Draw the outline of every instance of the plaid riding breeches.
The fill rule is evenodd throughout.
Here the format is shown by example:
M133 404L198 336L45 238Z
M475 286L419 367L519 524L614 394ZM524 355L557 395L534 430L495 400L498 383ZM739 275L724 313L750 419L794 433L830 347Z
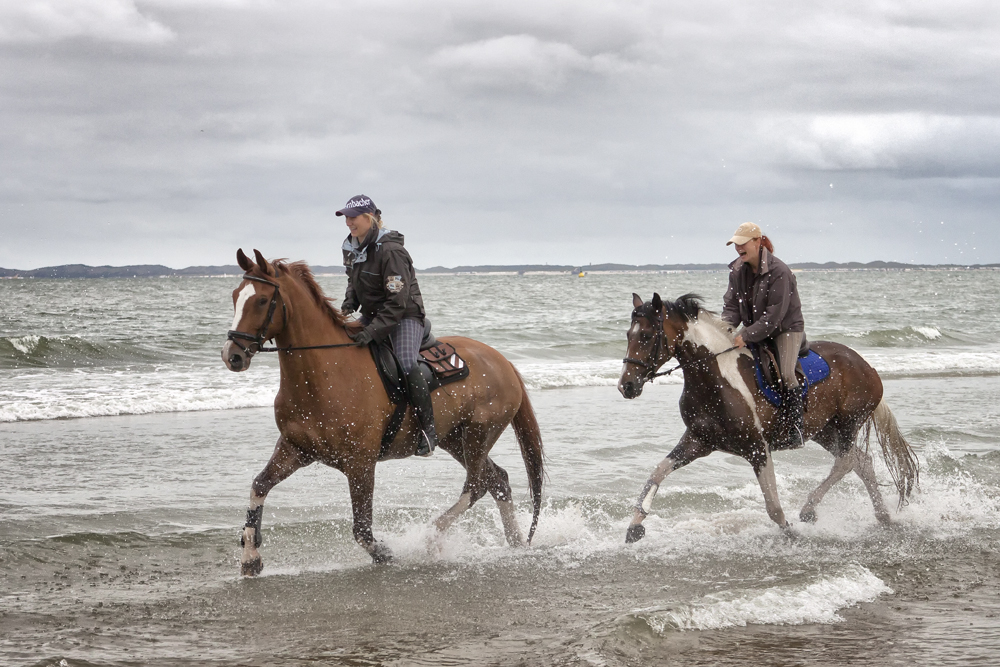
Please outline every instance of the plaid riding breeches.
M419 320L411 318L405 318L400 321L390 334L394 351L405 373L409 373L417 362L420 345L423 339L424 331L424 323ZM366 327L372 320L363 315L360 320Z

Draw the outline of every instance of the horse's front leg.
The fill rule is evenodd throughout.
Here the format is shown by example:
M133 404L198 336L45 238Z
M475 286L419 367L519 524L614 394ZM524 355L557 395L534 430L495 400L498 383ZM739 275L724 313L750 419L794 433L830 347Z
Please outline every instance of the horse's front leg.
M642 489L634 509L634 513L626 534L626 543L632 543L644 538L645 530L642 523L650 510L652 502L663 480L672 472L686 465L695 459L704 457L714 450L697 440L688 430L683 435L675 447L654 470Z
M749 458L763 494L768 515L777 525L784 529L789 529L790 525L786 520L778 498L776 478L770 448L762 441L759 447Z
M253 481L250 504L247 513L247 519L241 534L240 542L242 547L241 562L241 574L245 576L255 576L262 571L263 565L258 549L262 544L261 525L264 501L267 495L272 488L309 462L298 448L291 445L283 438L279 436L274 452L263 470Z
M353 534L355 539L369 554L375 563L379 564L391 561L392 553L388 546L374 539L372 528L373 497L375 473L375 463L373 460L368 467L354 468L345 471L349 483L353 515Z

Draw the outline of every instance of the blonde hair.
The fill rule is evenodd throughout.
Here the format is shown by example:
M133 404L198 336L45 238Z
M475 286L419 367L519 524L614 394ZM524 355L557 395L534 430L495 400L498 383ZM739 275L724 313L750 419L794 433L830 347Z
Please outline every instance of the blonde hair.
M377 211L374 215L370 213L365 213L363 214L369 218L373 225L377 225L379 229L383 228L384 224L382 220L380 211Z

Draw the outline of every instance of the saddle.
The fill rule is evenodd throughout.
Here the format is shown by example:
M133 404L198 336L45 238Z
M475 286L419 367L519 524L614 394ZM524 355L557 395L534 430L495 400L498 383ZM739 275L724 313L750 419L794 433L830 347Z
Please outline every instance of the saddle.
M749 345L753 355L755 375L759 389L773 405L780 406L782 402L781 393L784 388L778 368L777 354L771 341L764 344L755 344ZM808 391L810 386L819 382L829 376L830 368L828 363L805 343L800 350L795 369L802 392L804 410L808 410Z
M392 347L390 339L381 342L373 341L369 346L374 361L384 387L390 400L396 407L387 424L382 437L379 456L380 460L384 458L399 430L409 405L409 400L404 373ZM431 325L429 320L425 320L424 334L418 359L418 367L427 381L430 391L465 378L469 375L469 368L451 344L438 341L431 333Z

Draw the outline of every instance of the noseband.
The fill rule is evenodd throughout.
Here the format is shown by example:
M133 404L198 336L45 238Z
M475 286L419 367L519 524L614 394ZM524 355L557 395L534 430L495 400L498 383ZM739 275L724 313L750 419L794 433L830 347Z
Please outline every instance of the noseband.
M275 282L247 274L244 274L243 279L270 285L274 288L265 321L260 330L255 335L235 330L228 331L226 338L252 357L255 352L251 350L249 346L245 346L239 341L246 340L257 345L257 351L264 352L271 352L348 347L358 346L358 343L350 343L289 347L280 348L276 347L266 348L263 344L269 339L268 333L278 301L280 297L279 285ZM283 322L287 323L287 311L283 297L281 299Z

